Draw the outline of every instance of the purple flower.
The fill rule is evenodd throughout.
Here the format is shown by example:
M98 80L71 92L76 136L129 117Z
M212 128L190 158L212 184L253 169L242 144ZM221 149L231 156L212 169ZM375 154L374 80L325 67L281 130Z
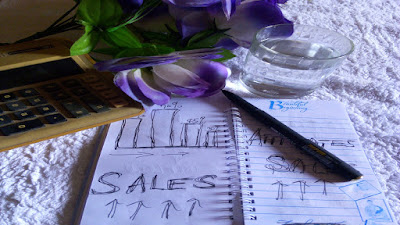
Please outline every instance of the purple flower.
M225 18L220 15L216 17L216 21L218 28L222 29L226 29L230 28L226 33L234 38L232 39L242 46L248 48L256 32L260 29L267 26L279 24L284 24L288 23L291 24L291 22L284 17L280 9L276 4L268 2L260 1L255 1L251 2L246 2L240 5L237 9L236 13L232 16L230 20L226 20Z
M216 10L219 6L204 8L181 8L170 5L170 13L176 20L178 29L184 38L192 36L198 32L210 28L210 24L215 20L216 24L219 29L230 29L225 33L231 36L236 43L244 47L248 48L256 32L263 27L277 24L292 23L285 18L276 3L283 0L267 0L265 1L256 1L242 2L236 9L236 13L232 15L229 21L226 17L220 10ZM225 47L223 43L229 43L228 48L232 46L231 43L225 41L217 45Z
M100 62L96 63L94 66L97 70L102 71L106 71L117 72L131 69L142 68L158 65L173 63L181 59L217 59L223 56L217 54L222 52L220 48L205 48L203 49L198 49L182 51L176 51L172 53L166 55L148 56L139 56L119 58Z
M236 6L240 4L241 0L162 0L165 2L176 6L182 8L190 8L188 7L198 8L209 7L218 5L220 9L222 6L222 11L228 20L235 11L236 7Z
M168 103L171 93L192 98L209 96L214 94L221 90L225 85L225 80L231 74L230 69L220 63L201 59L192 59L190 60L180 60L173 64L158 65L154 66L151 73L148 69L129 70L118 72L114 80L115 84L129 96L135 100L140 102L145 106L150 106L154 104L162 105Z
M118 1L121 6L121 7L125 13L130 14L137 10L143 3L143 0L118 0Z
M164 88L169 92L187 97L203 97L213 95L224 87L226 78L231 74L230 69L221 63L207 60L197 59L187 60L180 60L173 64L153 66L153 73L155 76L155 82Z

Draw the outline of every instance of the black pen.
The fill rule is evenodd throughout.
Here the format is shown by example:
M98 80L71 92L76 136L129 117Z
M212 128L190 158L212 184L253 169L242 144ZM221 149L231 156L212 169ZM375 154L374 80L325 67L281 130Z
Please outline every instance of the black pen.
M355 180L360 179L364 176L360 172L325 149L299 134L267 113L259 109L240 97L228 91L222 90L223 94L234 103L247 112L257 120L274 131L290 140L297 148L307 153L324 165L333 172L339 174L345 178L349 180Z

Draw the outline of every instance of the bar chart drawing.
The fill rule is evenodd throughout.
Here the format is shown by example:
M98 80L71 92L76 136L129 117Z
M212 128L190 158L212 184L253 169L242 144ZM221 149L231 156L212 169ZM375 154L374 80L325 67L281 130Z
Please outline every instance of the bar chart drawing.
M170 147L174 146L174 127L176 114L180 111L177 109L155 109L157 110L152 110L151 115L151 128L150 132L151 146L153 148L157 146ZM166 131L168 135L164 135Z
M180 115L182 113L180 109L153 109L150 113L146 115L123 120L114 145L115 150L122 149L158 148L194 148L221 147L218 138L220 134L224 130L220 129L222 125L215 124L208 122L204 116L192 117L186 114Z
M204 117L202 117L198 120L195 120L195 119L187 121L188 122L183 123L180 137L181 141L181 146L186 147L191 146L195 146L200 147L200 141L202 133L204 122L203 123ZM190 135L193 131L196 135L194 136Z

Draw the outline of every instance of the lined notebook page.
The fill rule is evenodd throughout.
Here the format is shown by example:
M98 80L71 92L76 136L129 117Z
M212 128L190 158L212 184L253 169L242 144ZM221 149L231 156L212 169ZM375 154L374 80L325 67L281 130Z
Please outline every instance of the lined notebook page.
M354 167L364 175L363 179L350 182L339 182L340 178L325 169L322 165L293 147L288 140L281 137L269 129L261 125L245 113L241 112L242 123L236 123L240 146L241 172L245 225L266 224L309 224L318 223L358 225L373 224L394 224L392 215L377 180L344 108L340 103L327 101L311 101L279 100L275 101L247 99L253 104L267 112L307 138L311 139Z
M205 99L173 99L169 104L162 107L155 107L144 115L111 124L97 165L84 209L81 224L89 225L96 224L133 224L137 225L160 224L182 225L193 224L212 224L221 225L242 224L241 210L234 215L232 208L235 197L235 192L232 185L234 174L230 171L229 160L236 160L234 151L230 151L234 145L226 116L230 106L225 97L218 95Z

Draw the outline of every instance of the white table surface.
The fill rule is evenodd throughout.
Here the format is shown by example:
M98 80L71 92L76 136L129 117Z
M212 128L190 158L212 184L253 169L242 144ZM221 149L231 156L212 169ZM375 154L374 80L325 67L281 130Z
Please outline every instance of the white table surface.
M400 223L400 82L400 2L388 0L355 1L351 0L289 0L287 4L281 6L286 17L299 24L316 25L341 32L354 41L356 48L352 55L344 62L343 66L336 70L323 87L304 99L329 99L338 100L344 103L369 159L382 186L384 192L398 222ZM0 153L0 224L69 224L73 216L73 211L77 203L90 157L99 136L99 128L90 129ZM0 0L0 42L11 42L45 28L75 3L71 0ZM246 52L244 48L236 51L238 57L227 63L233 71L226 88L244 96L255 97L237 83L241 63ZM74 39L80 36L78 32L69 32L59 36Z

